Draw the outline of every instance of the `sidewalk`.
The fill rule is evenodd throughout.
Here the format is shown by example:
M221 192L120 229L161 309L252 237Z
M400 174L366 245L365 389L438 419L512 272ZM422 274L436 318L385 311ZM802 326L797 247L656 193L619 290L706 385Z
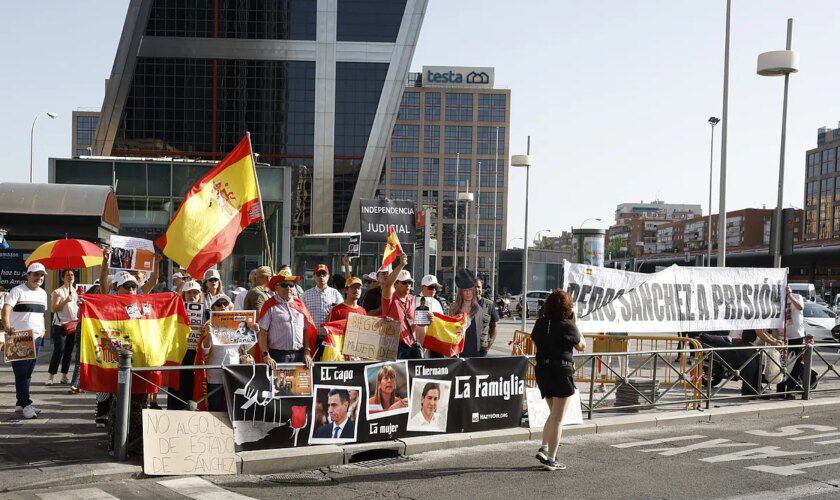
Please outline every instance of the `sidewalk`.
M0 485L0 492L60 485L78 484L109 479L124 479L143 476L139 458L126 463L116 463L108 453L104 429L97 429L93 422L94 394L69 395L67 385L44 386L51 351L48 347L41 355L33 377L32 398L42 412L38 419L26 420L14 412L15 399L13 374L9 365L0 366ZM243 474L260 474L295 471L344 464L360 458L358 454L375 450L390 450L391 454L408 455L443 449L540 439L541 431L522 428L481 432L415 437L392 441L338 446L332 445L246 452L239 453L238 471ZM633 414L596 413L594 420L564 429L564 435L581 435L702 422L715 422L738 418L759 418L770 415L789 414L807 414L823 411L836 411L840 406L840 397L832 394L809 400L727 403L717 403L709 410L656 409Z

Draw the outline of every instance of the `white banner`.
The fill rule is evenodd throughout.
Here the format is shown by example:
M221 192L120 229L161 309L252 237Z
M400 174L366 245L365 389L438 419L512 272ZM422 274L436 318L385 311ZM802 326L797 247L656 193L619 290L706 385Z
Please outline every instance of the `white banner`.
M644 274L574 263L564 261L564 290L570 293L574 302L578 328L583 333L614 332L642 333L657 332L676 332L782 328L784 320L784 304L788 270L771 268L719 268L671 266L655 274Z

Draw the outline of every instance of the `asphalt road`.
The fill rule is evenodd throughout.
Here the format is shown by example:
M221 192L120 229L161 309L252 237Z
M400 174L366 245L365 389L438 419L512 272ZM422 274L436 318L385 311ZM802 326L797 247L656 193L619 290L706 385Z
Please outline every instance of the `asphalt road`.
M398 459L384 459L299 473L264 476L224 476L176 479L146 479L22 492L6 497L72 500L76 498L234 498L244 499L303 498L346 499L379 498L449 499L496 498L504 499L549 497L647 499L709 498L768 499L804 498L825 499L840 497L840 415L825 411L812 416L751 419L564 438L559 458L569 466L565 471L545 472L534 459L538 442L516 443L432 452Z

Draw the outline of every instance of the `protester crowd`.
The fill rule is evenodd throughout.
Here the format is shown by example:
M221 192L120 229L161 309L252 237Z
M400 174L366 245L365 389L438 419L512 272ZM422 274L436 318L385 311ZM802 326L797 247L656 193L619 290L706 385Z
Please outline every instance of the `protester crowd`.
M495 341L498 316L494 302L483 297L483 282L465 268L456 273L457 294L446 311L436 297L441 285L433 274L422 277L417 295L406 255L401 253L395 264L358 277L351 274L349 258L344 258L344 275L331 275L327 264L317 264L312 270L315 286L303 291L300 277L284 264L276 274L266 265L249 272L247 289L239 286L226 293L221 273L211 268L198 280L182 269L174 274L168 291L176 293L185 303L203 303L206 319L195 342L189 343L181 365L229 365L258 360L273 368L279 363L304 363L308 366L322 359L327 331L323 324L347 319L351 313L391 318L400 325L397 359L440 357L447 355L422 348L430 314L464 318L462 357L485 357ZM61 284L48 297L43 287L47 269L37 262L27 267L26 282L3 294L1 325L4 332L32 330L38 351L47 332L53 345L46 385L66 384L71 394L79 394L79 311L85 299L76 292L74 271L60 270ZM564 412L575 389L572 352L587 347L576 326L572 302L568 293L556 289L546 300L541 316L533 327L532 338L536 345L536 379L542 395L549 403L550 413L537 457L548 471L564 468L556 459ZM204 407L212 411L226 410L220 369L179 371L179 383L168 392L167 409L189 409L188 402L196 401L196 388L204 383ZM252 346L213 345L210 333L210 311L257 310L257 344ZM769 345L791 344L794 357L804 339L803 298L787 289L787 327L780 332L751 330L729 332L734 346L750 345L759 338ZM110 249L105 248L100 277L86 294L150 294L158 280L158 268L148 276L143 271L109 271ZM30 386L38 352L35 359L11 362L15 377L16 409L26 419L36 418L41 411L31 403ZM112 434L116 400L112 393L97 393L94 421L98 427L108 427ZM155 394L132 394L132 420L143 407L159 408ZM801 357L793 365L789 378L779 383L779 391L795 391L802 372ZM49 333L44 318L47 310L52 312ZM72 376L70 370L75 351L77 355ZM129 426L138 429L138 421Z

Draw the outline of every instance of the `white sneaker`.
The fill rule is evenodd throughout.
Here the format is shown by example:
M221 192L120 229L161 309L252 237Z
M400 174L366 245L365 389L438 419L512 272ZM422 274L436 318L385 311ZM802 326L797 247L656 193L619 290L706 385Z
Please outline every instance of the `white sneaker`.
M34 413L39 414L41 413L41 409L38 408L33 406L34 405L28 405L36 412ZM20 406L16 406L15 408L15 412L18 413L22 412L24 409L24 408Z
M31 405L28 405L22 409L22 411L24 418L29 419L33 419L37 417L37 413L38 413L35 408Z

